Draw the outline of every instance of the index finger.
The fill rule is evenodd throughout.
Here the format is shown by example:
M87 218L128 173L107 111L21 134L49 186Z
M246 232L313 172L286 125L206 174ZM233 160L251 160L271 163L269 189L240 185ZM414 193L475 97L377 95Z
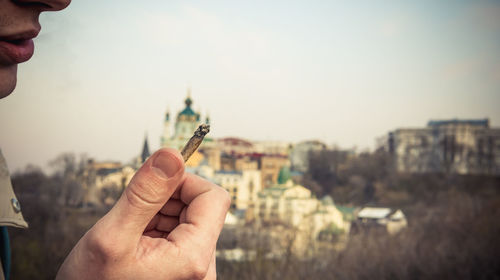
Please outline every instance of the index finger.
M210 254L215 248L216 243L224 222L226 214L229 208L230 202L229 194L222 188L210 182L192 174L187 174L184 182L180 187L180 198L186 205L180 216L180 224L168 235L167 240L173 242L182 247L189 246L196 246L196 251L206 252L210 258Z

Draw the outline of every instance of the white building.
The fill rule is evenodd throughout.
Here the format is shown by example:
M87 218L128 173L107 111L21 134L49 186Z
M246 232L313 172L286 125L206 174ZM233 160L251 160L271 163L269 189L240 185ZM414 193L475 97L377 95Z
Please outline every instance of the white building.
M327 197L320 201L313 196L310 190L300 185L294 183L289 178L285 184L281 184L265 189L259 193L257 202L254 209L254 215L256 220L262 223L267 223L271 224L282 223L295 227L302 231L307 230L313 238L317 238L320 231L329 228L334 227L345 233L349 230L349 223L345 221L342 214L335 206L331 198Z
M388 233L393 234L398 232L407 226L407 221L405 216L403 212L399 209L395 210L390 208L370 207L365 207L360 210L357 214L357 218L354 222L358 228L370 229L375 228L381 228L385 229Z
M258 170L244 170L242 171L221 171L215 172L213 179L215 183L226 189L229 193L231 197L231 209L236 210L245 210L253 206L253 204L257 199L257 194L262 190L261 179L261 172Z
M227 212L224 224L225 226L229 225L230 226L235 226L239 224L239 220L238 217L230 212Z
M326 149L326 145L322 142L315 140L310 141L305 141L295 144L291 150L290 155L290 160L292 169L297 171L304 172L308 171L309 159L309 153L313 151L320 151Z
M117 162L98 162L90 161L87 166L85 173L86 178L85 183L87 189L84 200L84 204L99 205L104 204L108 206L114 204L117 197L113 197L112 195L105 196L104 193L114 192L117 194L121 193L129 183L134 175L136 170L130 166L124 166Z
M311 191L302 186L294 184L290 179L286 184L277 185L266 189L259 193L255 209L255 216L258 220L272 223L279 222L283 222L294 226L298 226L301 223L305 216L315 211L318 205L318 201L311 196Z
M455 120L430 121L426 128L402 128L391 132L384 139L380 140L379 146L389 151L394 156L397 170L401 172L420 173L445 172L464 174L477 174L500 175L500 128L490 128L488 119L474 120Z
M290 144L289 142L277 141L257 141L253 143L255 151L258 153L270 155L279 155L288 156L290 149Z
M313 212L311 216L312 223L311 224L311 229L313 236L318 236L321 232L325 234L338 234L347 233L350 228L350 222L345 219L342 213L335 205L333 199L329 196L324 196L321 200L319 205L317 211Z

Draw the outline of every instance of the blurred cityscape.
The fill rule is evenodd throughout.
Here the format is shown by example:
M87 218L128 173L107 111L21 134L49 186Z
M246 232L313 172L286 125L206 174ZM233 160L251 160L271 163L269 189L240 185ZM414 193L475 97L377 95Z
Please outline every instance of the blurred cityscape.
M217 248L218 275L222 279L498 279L500 274L500 224L500 128L492 127L488 119L451 119L447 120L430 120L427 125L417 128L396 128L389 132L381 131L376 150L363 152L332 146L315 139L306 139L302 142L256 141L234 137L219 138L210 134L186 164L187 170L219 185L229 191L232 201ZM54 174L48 175L34 166L12 175L13 184L31 229L27 231L13 230L13 279L24 278L50 279L70 249L87 229L114 204L136 171L152 152L146 136L137 157L131 163L101 162L71 154L63 154L53 160ZM210 124L210 118L192 110L194 101L188 89L184 107L175 114L166 111L161 146L181 149L201 122Z

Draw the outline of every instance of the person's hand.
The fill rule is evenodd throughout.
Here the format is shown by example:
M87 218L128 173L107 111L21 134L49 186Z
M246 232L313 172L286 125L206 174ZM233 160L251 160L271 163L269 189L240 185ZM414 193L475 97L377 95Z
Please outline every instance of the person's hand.
M225 190L192 174L184 174L184 163L179 153L172 149L162 149L153 154L137 172L114 207L85 234L73 249L60 268L56 279L216 279L215 256L216 243L224 222L230 203L229 195Z

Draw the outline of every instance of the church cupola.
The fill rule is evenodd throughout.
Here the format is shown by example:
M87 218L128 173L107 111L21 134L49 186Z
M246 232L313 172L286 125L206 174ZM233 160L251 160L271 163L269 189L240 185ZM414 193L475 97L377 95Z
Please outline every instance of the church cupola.
M210 118L208 112L207 115L205 119L205 124L209 125L210 123Z
M190 94L188 94L187 98L185 100L185 104L187 108L190 108L192 104L192 99L190 98Z
M181 149L192 136L198 126L202 123L210 124L210 119L208 115L202 117L198 106L194 107L194 101L191 96L191 89L188 87L186 96L183 101L185 105L183 109L170 116L169 109L165 115L165 117L163 134L160 142L162 147L171 147L177 149ZM207 137L205 142L209 142L210 137Z
M191 107L193 103L193 102L190 96L190 89L188 89L187 98L186 96L185 103L186 107L180 112L179 113L177 119L179 121L188 121L192 122L199 121L200 116Z

